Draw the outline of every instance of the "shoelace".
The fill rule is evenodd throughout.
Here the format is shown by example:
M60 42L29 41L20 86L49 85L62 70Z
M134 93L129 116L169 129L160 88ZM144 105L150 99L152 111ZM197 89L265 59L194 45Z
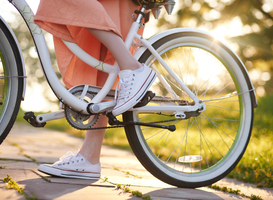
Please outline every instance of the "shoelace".
M75 155L70 151L66 153L59 159L60 160L55 163L64 162L66 163L70 161L70 159Z
M133 83L134 79L135 78L122 78L124 79L120 79L119 83L117 85L115 93L115 99L116 99L119 101L123 100L127 98L129 98L130 92L130 91L132 88ZM117 98L117 86L118 88L118 99Z

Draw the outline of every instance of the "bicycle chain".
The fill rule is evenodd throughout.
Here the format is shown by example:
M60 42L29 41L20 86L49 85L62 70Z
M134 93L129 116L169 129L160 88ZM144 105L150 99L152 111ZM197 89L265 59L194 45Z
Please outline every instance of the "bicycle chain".
M71 126L79 130L93 130L106 129L121 128L127 126L125 125L114 125L102 127L92 127L92 126L88 128L82 128L76 127L73 125L69 123ZM182 104L186 105L191 104L184 100L174 100L166 99L168 100L161 99L157 100L156 98L154 99L153 100L153 101L164 102L177 102L178 104ZM176 120L178 119L173 119L169 120L165 120L161 121L150 122L148 123L155 124L160 123L171 122ZM96 92L89 91L89 94L93 94L95 95L98 93ZM109 95L106 96L109 97L113 97L115 96ZM72 108L71 110L73 110Z
M165 99L156 99L157 96L154 96L156 97L151 100L154 102L169 102L181 104L188 105L192 105L195 103L193 102L189 102L185 100L181 100ZM91 91L88 93L96 95L97 93L98 92L93 92ZM114 98L114 96L112 95L107 94L106 97L110 97Z
M95 130L102 129L106 129L121 128L127 126L125 125L110 125L112 126L101 127L97 127L91 128L93 127L88 128L88 130ZM174 102L186 104L187 102L184 100L161 100L163 99L159 100L154 99L151 101L167 102ZM153 122L146 122L148 123L155 124L160 123L171 122L176 120L178 119L174 119L170 120L157 121ZM111 97L112 97L114 96L108 95L106 96ZM92 91L91 93L93 93Z
M112 126L100 127L94 127L96 128L89 127L91 128L87 130L105 129L120 128L127 126L125 125L110 125ZM178 119L173 119L171 120L166 120L160 121L150 122L146 122L149 123L154 124L158 123L162 123L175 121Z

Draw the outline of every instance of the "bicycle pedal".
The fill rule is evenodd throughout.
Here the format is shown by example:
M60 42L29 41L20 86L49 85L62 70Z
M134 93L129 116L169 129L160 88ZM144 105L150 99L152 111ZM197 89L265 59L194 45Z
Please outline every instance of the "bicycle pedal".
M35 127L44 127L46 124L46 122L41 123L37 122L35 114L32 112L27 112L25 113L23 118L30 124Z
M143 98L132 108L135 108L142 107L147 105L152 99L155 95L156 94L151 91L147 91Z

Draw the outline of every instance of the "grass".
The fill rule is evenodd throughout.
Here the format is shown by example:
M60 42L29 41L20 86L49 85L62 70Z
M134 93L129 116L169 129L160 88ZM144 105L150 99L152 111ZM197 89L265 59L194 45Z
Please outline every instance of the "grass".
M252 194L250 195L252 196L247 196L239 190L233 190L232 188L226 187L221 187L217 185L213 184L215 185L210 185L207 187L224 192L233 194L238 195L244 197L246 197L252 200L261 200L263 199L259 196Z
M269 95L259 99L258 102L258 107L255 111L255 117L253 127L252 136L249 144L245 154L242 159L237 166L228 176L234 178L247 182L257 184L258 187L262 187L273 188L273 161L272 163L273 155L273 151L272 147L273 143L273 126L272 122L273 114L273 107L272 103L273 99L273 95Z
M255 118L253 126L252 136L250 142L246 151L243 157L236 167L228 176L245 182L251 183L255 183L259 187L273 188L273 164L272 160L273 156L273 148L272 150L273 142L273 125L272 121L273 115L273 107L272 103L273 99L273 95L268 95L268 96L258 99L258 108L255 109ZM125 131L121 128L116 129L108 129L105 136L104 140L104 144L116 147L123 149L130 150L130 147L126 138ZM85 137L85 131L79 131L72 128L66 121L66 119L61 119L47 123L46 128L62 131L66 132L72 135L79 137ZM17 120L22 121L23 112L21 110Z
M152 200L150 195L149 194L147 195L143 195L140 191L136 190L132 190L126 185L117 184L116 187L118 189L120 189L127 193L130 193L134 196L141 198L145 200Z
M7 184L6 185L5 189L12 189L16 190L19 194L23 195L26 200L36 200L38 199L36 195L34 194L32 194L32 196L27 195L24 190L24 189L19 186L18 183L11 179L11 178L7 173L7 177L5 177L3 178L3 182Z

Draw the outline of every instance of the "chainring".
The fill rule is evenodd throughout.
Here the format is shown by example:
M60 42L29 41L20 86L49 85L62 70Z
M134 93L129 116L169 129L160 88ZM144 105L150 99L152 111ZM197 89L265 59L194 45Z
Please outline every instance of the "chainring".
M91 127L96 123L99 117L99 114L92 115L88 115L82 114L72 109L70 106L66 105L64 107L65 116L69 124L73 127L79 130L88 130L92 129ZM95 95L88 91L87 92L83 98L83 101L89 103ZM82 90L78 90L71 92L71 93L78 98L80 98L82 94Z

